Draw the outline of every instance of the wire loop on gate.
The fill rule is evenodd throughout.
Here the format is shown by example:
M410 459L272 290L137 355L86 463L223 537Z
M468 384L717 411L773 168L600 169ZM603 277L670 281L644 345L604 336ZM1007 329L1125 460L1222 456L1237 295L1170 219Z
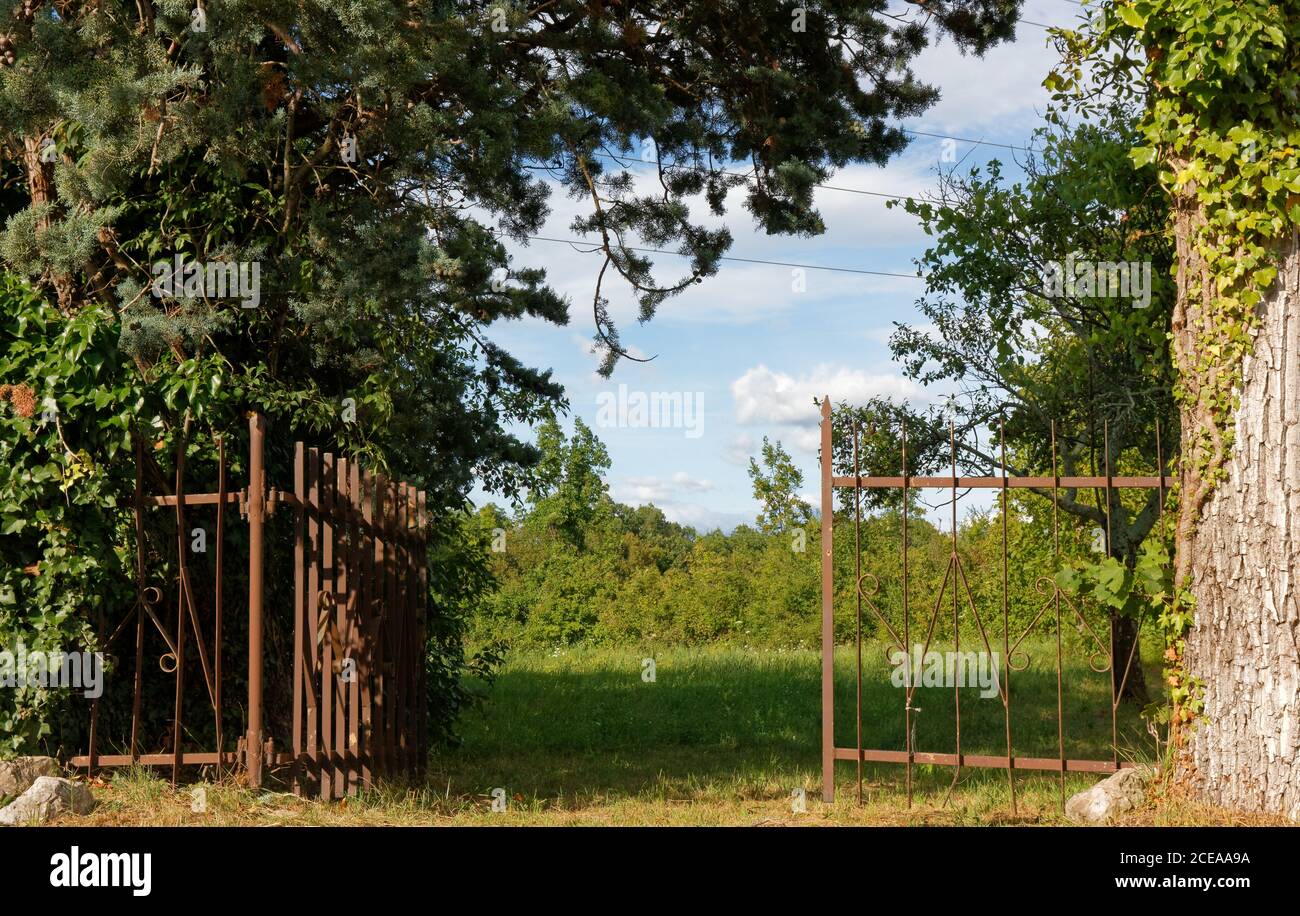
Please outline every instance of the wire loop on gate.
M155 586L147 586L141 590L141 599L151 606L158 604L162 598L161 590Z
M871 599L879 592L879 580L873 573L863 571L857 578L855 586L858 597L865 601L869 609L886 629L896 646L906 654L907 649L903 644L903 640ZM868 579L872 582L870 592L863 591L863 581ZM893 660L889 658L890 650L887 644L885 649L887 661L891 664Z
M1111 666L1106 654L1101 651L1095 651L1089 655L1089 666L1095 673L1103 673L1109 671ZM1094 663L1099 658L1103 660L1100 665Z
M158 661L160 669L165 673L170 674L174 674L178 667L177 657L175 653L169 651L161 655ZM171 667L167 666L167 659L171 659Z

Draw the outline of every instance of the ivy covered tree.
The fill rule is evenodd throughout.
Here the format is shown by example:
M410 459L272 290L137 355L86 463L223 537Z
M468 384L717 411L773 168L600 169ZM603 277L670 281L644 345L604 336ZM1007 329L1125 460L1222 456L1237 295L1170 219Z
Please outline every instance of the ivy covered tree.
M1174 595L1168 614L1178 628L1169 678L1178 705L1176 721L1185 725L1181 772L1204 800L1240 809L1300 815L1300 591L1300 464L1300 344L1297 305L1300 290L1300 8L1295 3L1252 0L1133 0L1108 6L1097 32L1061 36L1071 55L1048 84L1064 94L1080 91L1084 66L1107 76L1114 92L1140 91L1149 99L1132 157L1137 165L1154 164L1171 201L1168 231L1175 247L1176 296L1171 331L1182 431Z

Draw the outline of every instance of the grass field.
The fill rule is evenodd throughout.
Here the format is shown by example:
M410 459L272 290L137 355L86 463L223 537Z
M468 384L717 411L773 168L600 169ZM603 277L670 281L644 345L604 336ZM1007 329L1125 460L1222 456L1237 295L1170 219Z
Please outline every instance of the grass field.
M827 806L820 801L820 656L814 651L765 652L733 648L658 651L654 682L643 680L641 650L586 649L515 657L504 666L484 705L463 720L464 745L435 755L425 786L386 786L339 804L308 801L275 790L256 795L231 783L205 786L206 811L191 811L191 789L172 790L168 783L146 772L122 771L95 789L101 804L93 814L67 823L116 824L665 824L1063 824L1056 775L1016 775L1017 814L1012 817L1006 771L966 769L955 775L951 767L916 766L914 804L908 808L902 765L865 765L863 804L857 805L854 762L837 766L837 803ZM1036 646L1031 667L1012 676L1014 750L1020 757L1057 755L1055 647ZM1110 758L1110 682L1081 660L1066 667L1067 756ZM902 749L902 690L891 686L882 646L864 649L863 746ZM1006 753L1002 702L962 690L962 745L966 753ZM952 751L952 688L918 688L917 750ZM837 744L855 745L853 652L845 648L837 654ZM1256 823L1166 800L1130 816L1130 823ZM1139 716L1123 704L1118 748L1123 759L1151 759L1154 749ZM1070 774L1066 794L1091 786L1097 777ZM491 810L495 789L505 790L506 811ZM803 789L806 810L796 811L795 793ZM1158 669L1151 664L1148 683L1156 684Z

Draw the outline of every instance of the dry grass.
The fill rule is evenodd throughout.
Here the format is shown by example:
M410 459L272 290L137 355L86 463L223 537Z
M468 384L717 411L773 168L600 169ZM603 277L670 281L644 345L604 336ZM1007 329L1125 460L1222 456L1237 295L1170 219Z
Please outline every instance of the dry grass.
M749 826L1064 825L1054 785L1023 786L1016 818L986 788L957 790L945 806L940 799L918 799L910 811L892 786L867 785L863 806L855 804L853 782L844 782L838 802L826 806L809 786L805 813L794 813L790 792L775 782L764 787L740 780L716 781L686 789L666 782L637 795L595 793L571 799L511 798L506 812L493 812L488 795L450 795L427 789L403 789L392 785L340 802L321 802L279 792L254 793L231 781L172 789L168 782L149 772L124 770L93 786L99 805L89 816L61 818L60 824L96 826L400 826L474 825L479 826L678 826L745 825ZM1119 821L1124 826L1287 826L1286 819L1229 812L1183 802L1152 802ZM199 788L207 805L203 811L192 810Z

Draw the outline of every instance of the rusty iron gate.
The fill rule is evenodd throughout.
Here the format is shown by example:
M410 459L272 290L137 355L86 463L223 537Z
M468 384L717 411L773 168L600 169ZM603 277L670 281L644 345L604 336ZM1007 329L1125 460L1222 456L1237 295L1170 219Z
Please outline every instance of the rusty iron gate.
M1117 736L1120 699L1132 668L1138 641L1134 640L1118 678L1113 674L1115 630L1112 616L1109 646L1099 637L1055 579L1040 578L1036 587L1046 598L1030 625L1017 636L1010 630L1009 609L1007 522L1008 490L1031 489L1051 494L1053 547L1057 561L1061 559L1057 497L1063 489L1094 488L1105 492L1105 545L1109 550L1111 492L1126 489L1158 489L1161 513L1166 491L1175 484L1172 476L1113 476L1108 459L1102 476L1059 476L1056 423L1051 424L1052 476L1008 476L1005 438L999 425L1001 477L958 476L956 435L950 424L951 475L947 476L915 476L909 475L906 424L901 426L898 476L862 476L859 452L860 430L856 419L851 425L853 474L834 474L833 421L830 398L821 401L822 665L822 768L824 801L834 802L836 761L856 761L857 801L862 802L863 762L904 764L908 806L913 800L913 766L919 764L955 767L954 782L962 767L1006 769L1013 814L1016 809L1015 771L1057 772L1063 805L1066 772L1112 773L1133 763L1120 760ZM926 634L922 654L928 649L946 596L950 596L954 639L960 653L959 611L963 603L977 628L983 648L992 656L991 629L980 616L957 547L957 490L990 489L1001 491L1001 666L997 686L1005 723L1005 755L969 754L962 751L960 691L954 688L955 753L926 753L914 747L914 703L917 684L905 677L902 701L903 749L864 748L862 733L862 626L864 605L882 625L889 646L909 654L913 628L909 604L908 527L909 491L925 488L948 489L952 507L951 545L943 582L931 612L920 620ZM1062 618L1078 622L1096 647L1088 662L1095 673L1111 672L1111 759L1078 759L1066 757L1062 642ZM834 622L835 600L833 558L834 496L836 488L852 490L855 552L856 746L837 746L834 732ZM1054 622L1056 691L1055 721L1058 753L1055 757L1016 756L1012 722L1012 673L1024 670L1030 662L1013 663L1018 648L1045 617ZM902 492L902 629L894 628L873 599L878 582L864 592L864 581L875 577L861 570L861 494L864 489L894 489ZM1155 439L1157 467L1165 470L1158 423Z
M138 765L170 767L173 784L180 780L183 767L213 767L218 775L241 767L249 786L261 786L265 766L286 769L294 791L334 798L369 787L378 776L421 773L427 751L424 648L427 629L427 509L425 492L362 468L358 461L295 444L293 491L268 487L264 465L266 418L254 414L249 427L248 487L230 490L225 442L217 437L217 492L186 493L186 437L178 437L173 492L146 494L145 469L166 484L137 434L133 438L136 475L134 511L136 601L111 631L100 621L100 649L109 654L132 628L135 633L130 737L124 753L100 753L99 699L91 704L88 752L68 760L92 774L97 768ZM279 750L264 730L263 646L267 517L282 507L293 512L293 588L292 729L288 750ZM248 523L248 629L246 731L231 745L223 730L223 617L227 522L232 506ZM146 636L153 628L166 646L156 663L164 675L174 679L174 707L166 750L144 750L141 730ZM150 508L171 509L176 529L176 575L165 590L175 590L174 620L164 609L165 585L151 583L145 568L146 519ZM189 638L214 722L215 749L186 749L183 710ZM188 560L187 529L190 510L215 510L215 555L210 592L199 591Z
M295 787L315 786L326 799L369 788L375 776L396 773L422 773L427 750L425 720L427 697L424 660L427 582L425 532L427 507L424 492L365 470L355 461L298 445L295 454L295 597L293 750Z

